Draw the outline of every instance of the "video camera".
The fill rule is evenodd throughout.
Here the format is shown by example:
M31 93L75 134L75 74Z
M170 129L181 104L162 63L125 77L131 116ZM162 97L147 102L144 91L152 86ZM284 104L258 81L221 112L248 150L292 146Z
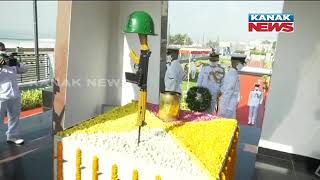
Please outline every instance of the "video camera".
M0 56L0 65L15 66L17 66L19 64L18 61L17 57L17 53L9 53L11 54L5 53L1 53Z

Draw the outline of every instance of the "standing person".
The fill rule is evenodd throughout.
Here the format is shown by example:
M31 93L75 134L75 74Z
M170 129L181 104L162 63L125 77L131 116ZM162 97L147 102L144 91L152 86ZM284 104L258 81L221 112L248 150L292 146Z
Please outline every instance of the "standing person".
M2 124L5 116L8 115L9 119L8 124L8 129L6 133L7 137L7 143L12 143L18 145L25 143L23 139L18 138L18 128L19 118L21 110L21 97L16 77L17 74L21 74L26 72L26 70L22 64L17 63L17 61L13 59L8 57L5 53L6 49L4 44L0 42L0 100L0 120Z
M189 68L189 64L187 63L186 63L183 68L184 72L186 75L185 79L186 78L187 79L188 72Z
M203 67L203 63L201 63L199 67L199 71L200 73Z
M191 61L191 79L195 79L196 77L197 68L195 62L195 61L194 59L192 63Z
M214 52L212 52L209 56L210 65L202 67L198 78L197 85L203 87L208 88L212 97L211 104L211 105L207 111L209 113L214 113L217 104L217 100L219 96L223 78L225 74L225 70L224 69L219 63L219 55Z
M232 56L231 57L231 67L224 79L223 85L221 90L222 94L219 106L220 110L219 111L219 116L226 118L236 118L236 112L237 106L240 100L240 83L239 72L245 65L246 56L244 55L234 55Z
M184 78L185 74L183 69L180 63L178 56L178 52L172 51L174 52L168 52L167 57L168 61L171 61L167 67L167 70L165 74L165 91L167 91L176 92L181 94L181 84Z
M262 104L263 99L263 95L261 91L260 90L260 86L259 84L255 84L255 86L254 90L250 91L249 97L248 100L249 112L248 121L248 125L254 125L256 121L258 115L259 109L259 105Z

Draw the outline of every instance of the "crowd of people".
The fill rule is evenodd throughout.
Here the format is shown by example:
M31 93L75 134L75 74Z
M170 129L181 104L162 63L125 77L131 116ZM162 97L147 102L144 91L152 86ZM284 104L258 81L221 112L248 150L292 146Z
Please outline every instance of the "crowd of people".
M211 103L206 112L211 114L215 114L224 118L236 118L236 112L238 104L240 101L240 77L239 72L246 64L247 56L240 54L235 54L231 55L231 66L227 72L219 63L219 54L214 51L212 51L209 56L209 65L203 65L198 76L197 82L197 86L207 88L211 95ZM167 91L176 92L181 94L181 83L186 78L186 74L179 61L178 52L168 51L167 56L168 65L167 66L167 70L165 76L165 90ZM252 125L256 122L259 106L262 102L263 96L259 88L260 84L255 84L255 89L251 91L248 100L249 113L248 118L248 124ZM196 66L194 62L190 64L191 76L192 79L196 79Z

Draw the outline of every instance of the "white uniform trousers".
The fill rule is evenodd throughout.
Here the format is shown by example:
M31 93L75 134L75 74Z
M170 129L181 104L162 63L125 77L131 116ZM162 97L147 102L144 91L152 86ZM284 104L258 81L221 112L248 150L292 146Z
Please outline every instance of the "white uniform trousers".
M219 110L220 112L218 115L221 117L229 119L236 119L236 109L223 109Z
M8 100L1 102L0 100L0 120L2 125L4 119L7 114L8 116L8 129L6 133L7 137L7 139L12 138L16 138L16 137L18 134L18 130L19 118L21 110L21 98L19 97L20 98L16 98Z
M196 70L191 70L191 79L195 79L196 77Z
M256 123L257 115L258 117L259 106L249 106L249 112L248 121L249 119L248 124L254 124Z
M211 104L207 110L206 112L210 114L215 114L216 113L216 109L217 101L215 100L216 98L212 96L212 99Z

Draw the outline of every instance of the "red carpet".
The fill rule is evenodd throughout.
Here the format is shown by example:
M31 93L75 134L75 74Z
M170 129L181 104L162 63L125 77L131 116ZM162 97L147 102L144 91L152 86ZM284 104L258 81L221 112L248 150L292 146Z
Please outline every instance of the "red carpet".
M43 108L41 107L39 108L33 109L21 112L20 117L21 120L25 119L25 118L39 114L43 112ZM7 116L4 120L4 122L6 125L8 121Z
M248 105L247 107L248 97L250 92L254 87L255 83L262 77L251 75L240 75L240 88L241 98L240 102L238 106L237 113L237 119L239 123L243 125L247 125L248 121ZM267 93L264 93L264 99L262 105L260 105L260 107L257 121L255 126L259 128L263 127L262 126L265 108L265 100L267 96ZM261 90L263 87L262 85Z

